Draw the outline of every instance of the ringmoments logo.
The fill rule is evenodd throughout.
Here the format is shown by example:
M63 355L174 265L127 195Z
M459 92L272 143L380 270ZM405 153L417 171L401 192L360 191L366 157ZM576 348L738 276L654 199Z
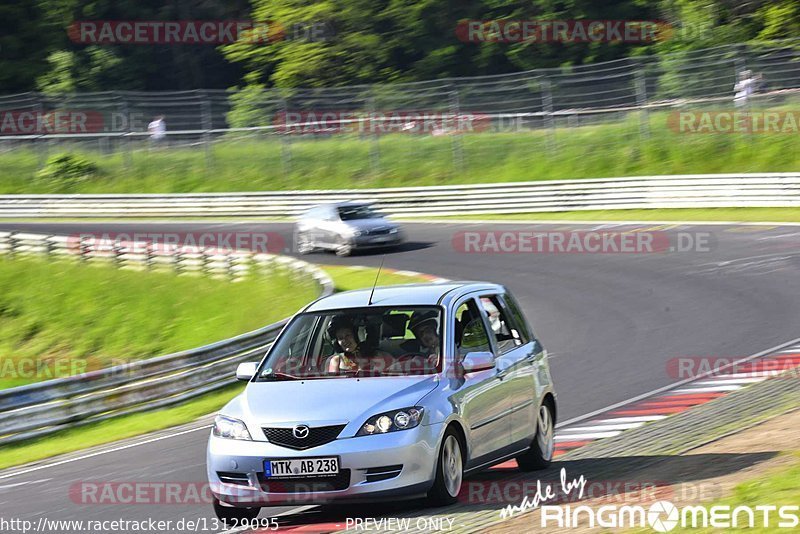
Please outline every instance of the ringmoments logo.
M543 529L602 528L642 528L649 527L656 532L662 533L671 531L679 525L684 528L715 528L720 529L743 528L767 528L788 529L797 528L800 523L800 505L761 505L751 506L711 505L690 505L679 507L670 501L660 500L647 506L631 504L610 504L594 507L588 505L552 504L560 494L567 496L571 502L585 498L588 481L583 475L569 480L565 469L561 468L560 482L543 484L537 480L535 493L524 496L520 504L507 506L500 510L500 516L504 519L536 508L540 508L539 527Z
M639 528L650 527L653 531L661 533L669 532L679 526L683 528L707 528L724 529L741 528L794 529L800 525L800 507L796 505L759 505L755 506L705 505L679 507L669 501L659 501L647 507L635 505L609 505L593 508L587 505L577 506L546 505L541 507L540 526L544 528Z

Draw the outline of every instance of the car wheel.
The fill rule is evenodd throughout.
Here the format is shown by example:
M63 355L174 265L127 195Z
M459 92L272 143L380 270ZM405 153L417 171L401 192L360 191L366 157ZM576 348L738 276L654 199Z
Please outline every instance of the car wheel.
M299 254L303 255L311 253L314 249L313 245L306 234L298 232L295 239L295 244L296 250Z
M341 257L348 256L352 253L353 248L351 242L343 237L339 242L335 250L336 255Z
M218 499L214 498L213 503L214 511L217 518L222 521L233 522L253 519L257 517L261 511L261 507L242 507L226 506L221 503Z
M435 482L433 486L427 495L429 505L440 506L452 504L456 502L459 494L463 478L463 470L464 458L460 441L452 429L448 429L444 437L437 462Z
M543 469L548 467L551 463L553 456L554 448L554 421L552 408L548 402L544 402L539 409L537 420L536 436L529 450L516 458L520 470L525 471L530 471Z

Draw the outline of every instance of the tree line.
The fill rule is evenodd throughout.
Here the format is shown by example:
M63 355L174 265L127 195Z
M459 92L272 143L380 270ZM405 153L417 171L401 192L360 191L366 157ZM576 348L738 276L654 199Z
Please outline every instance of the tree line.
M541 67L566 67L633 56L706 48L722 44L800 37L800 2L790 0L529 0L202 0L5 0L0 7L0 92L4 94L28 91L61 92L119 90L170 90L278 87L305 87L420 80L505 73ZM80 42L72 32L76 21L190 21L267 21L280 30L265 41L244 38L225 44L117 44ZM500 20L530 21L583 20L613 21L618 20L661 21L668 30L648 42L591 41L566 43L531 40L472 42L457 31L467 21L496 21ZM307 29L321 26L326 30L317 35Z

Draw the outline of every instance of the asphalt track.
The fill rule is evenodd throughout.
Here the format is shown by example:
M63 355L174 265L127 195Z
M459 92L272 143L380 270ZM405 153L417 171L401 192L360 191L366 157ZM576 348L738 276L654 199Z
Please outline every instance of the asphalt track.
M385 252L386 267L424 272L452 279L492 280L507 285L517 297L549 353L559 399L559 421L572 419L677 381L667 370L669 359L685 356L743 357L800 337L800 227L759 225L549 224L438 223L406 225L409 241L398 250ZM107 453L16 474L0 472L0 507L2 518L47 519L204 519L210 533L213 515L208 505L80 504L70 499L69 488L79 481L204 482L206 429L202 429ZM710 234L712 246L706 251L618 254L462 253L453 246L453 237L462 231L585 231L594 229L615 233L640 230L663 231L674 239L679 231L691 235ZM86 232L280 232L290 244L291 225L283 223L2 223L0 229L59 234ZM313 508L281 519L281 523L295 524L351 514L379 515L414 505L410 503L372 507L368 510ZM384 254L375 252L341 258L322 252L304 258L318 264L378 265ZM262 517L284 512L290 508L277 508L262 512Z

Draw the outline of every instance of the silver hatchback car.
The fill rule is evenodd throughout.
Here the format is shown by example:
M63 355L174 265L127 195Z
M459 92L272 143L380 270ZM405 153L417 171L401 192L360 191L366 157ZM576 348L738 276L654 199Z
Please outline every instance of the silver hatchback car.
M369 203L348 201L321 205L314 207L298 218L294 230L295 250L302 254L310 253L316 249L325 249L334 251L337 255L346 256L355 250L399 245L405 238L400 227L373 209Z
M502 285L476 282L450 282L438 284L405 285L339 293L314 301L290 320L260 363L240 363L236 378L249 381L244 392L227 404L216 418L207 451L207 472L219 519L253 519L263 506L426 497L432 506L456 502L465 475L515 457L522 471L548 467L553 455L556 400L546 355L513 297Z

